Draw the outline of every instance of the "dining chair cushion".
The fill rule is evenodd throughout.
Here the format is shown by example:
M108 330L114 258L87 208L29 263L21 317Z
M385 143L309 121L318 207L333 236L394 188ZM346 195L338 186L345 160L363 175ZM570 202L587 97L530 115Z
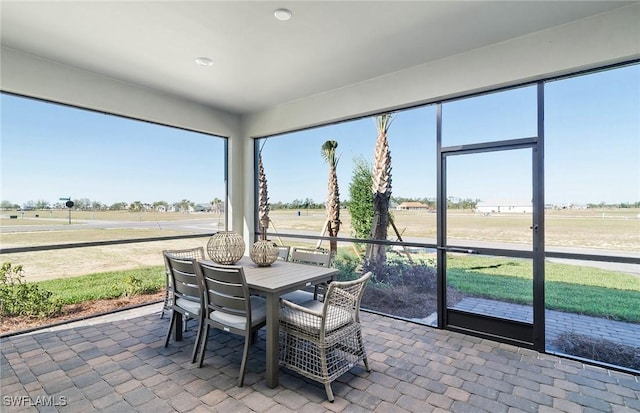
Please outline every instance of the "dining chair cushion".
M176 301L175 305L176 305L182 308L188 312L193 314L195 315L199 315L200 313L200 309L201 307L200 302L193 301L185 298L177 298Z
M238 329L246 329L246 317L227 313L222 311L212 311L209 316L210 319L231 327ZM264 298L255 296L250 296L251 304L251 309L252 327L264 322L266 319L266 301Z
M281 296L281 298L299 305L306 306L307 303L311 301L319 302L316 300L314 300L314 295L312 292L308 292L303 290L297 290L292 292L287 293Z
M318 313L322 313L324 303L317 300L310 299L302 303L301 306L305 308ZM330 306L328 313L331 311L335 311L337 308L333 306ZM310 294L311 296L314 294Z
M280 316L282 321L315 335L319 334L322 321L322 317L323 303L315 300L310 301L301 306L316 314L310 314L286 308L282 310ZM325 326L326 332L331 332L353 322L351 312L341 308L330 305L327 311L327 321Z

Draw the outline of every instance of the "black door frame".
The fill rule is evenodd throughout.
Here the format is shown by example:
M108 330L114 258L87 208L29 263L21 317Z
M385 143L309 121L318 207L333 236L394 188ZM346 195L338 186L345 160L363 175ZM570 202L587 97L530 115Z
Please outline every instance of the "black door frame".
M537 136L517 139L442 147L442 104L437 105L438 196L437 205L438 211L437 218L438 306L438 327L478 336L540 351L545 351L544 240L544 82L537 82ZM532 152L532 196L533 202L532 249L528 251L460 246L448 247L446 237L447 230L446 221L447 203L446 170L448 156L496 151L505 151L525 148L530 148ZM509 257L528 258L533 260L533 324L448 309L446 301L446 252L471 252L486 255L497 255Z

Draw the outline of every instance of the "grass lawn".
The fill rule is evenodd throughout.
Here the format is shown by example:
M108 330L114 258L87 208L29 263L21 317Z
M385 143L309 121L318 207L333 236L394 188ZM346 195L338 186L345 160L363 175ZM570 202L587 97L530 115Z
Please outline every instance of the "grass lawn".
M92 300L117 298L127 294L137 294L157 292L165 287L165 271L163 266L152 266L133 270L98 273L60 279L55 279L37 282L38 287L53 293L52 298L58 299L64 304L73 304Z
M546 308L608 318L629 322L640 323L640 278L631 275L587 267L551 263L547 263L546 298ZM522 259L509 259L478 257L464 257L452 256L448 261L448 280L449 284L464 293L493 299L526 304L530 304L532 295L531 288L531 261ZM60 279L55 279L37 282L39 287L53 293L53 297L60 300L64 304L76 304L84 301L122 297L126 294L158 292L165 287L164 266L149 266L131 270L104 272Z
M640 278L633 275L587 267L553 263L546 263L545 297L546 308L556 310L610 318L622 321L640 323ZM449 285L467 294L523 304L532 304L532 261L512 258L462 257L451 256L447 262L447 277Z

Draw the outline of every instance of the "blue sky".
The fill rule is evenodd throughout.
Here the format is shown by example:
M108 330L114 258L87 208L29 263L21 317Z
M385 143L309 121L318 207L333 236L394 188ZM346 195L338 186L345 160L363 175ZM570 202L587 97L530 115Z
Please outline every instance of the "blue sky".
M85 198L107 204L138 201L144 202L189 200L199 203L223 197L223 140L209 136L2 94L1 119L1 199L20 204L41 199L56 203L60 197ZM560 204L570 203L633 202L640 200L640 66L630 67L546 83L545 92L545 135L546 202ZM347 199L354 158L373 159L376 131L373 119L367 118L268 138L263 154L271 202L310 198L317 202L325 202L328 168L320 155L320 147L326 139L338 140L340 159L338 173L342 199ZM446 103L443 108L443 133L445 145L528 137L536 134L536 87L526 88ZM397 113L389 131L393 170L393 195L404 197L436 197L436 109L431 105ZM449 160L448 195L461 198L484 199L530 199L531 184L530 151L518 151L454 157Z
M2 122L1 159L2 184L1 199L20 204L30 201L45 200L56 203L60 197L85 198L110 205L116 202L152 202L158 201L177 202L185 198L198 203L224 197L223 172L223 156L224 140L210 136L102 114L84 110L72 109L2 94Z
M635 202L640 200L640 65L547 83L545 87L545 189L547 203L570 204ZM361 156L371 162L377 134L373 118L358 120L269 138L263 150L265 167L269 182L269 193L272 200L292 200L306 193L313 199L321 202L325 199L328 168L320 156L320 146L328 139L338 140L338 152L342 156L337 170L342 199L347 198L353 167L353 158ZM536 106L536 86L531 86L509 91L450 102L443 106L443 145L450 145L536 136L537 131ZM393 196L421 198L436 196L437 157L436 150L436 108L432 105L396 113L388 135L392 158ZM531 200L531 151L514 151L449 158L448 195L459 198Z

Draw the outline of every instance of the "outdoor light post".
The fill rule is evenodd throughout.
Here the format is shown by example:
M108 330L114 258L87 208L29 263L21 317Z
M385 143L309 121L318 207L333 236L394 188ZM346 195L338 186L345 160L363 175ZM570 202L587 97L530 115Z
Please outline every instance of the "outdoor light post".
M59 200L64 201L66 201L65 205L69 210L68 218L69 226L71 223L71 209L74 205L74 202L70 200L72 199L69 197L65 198L59 198Z

